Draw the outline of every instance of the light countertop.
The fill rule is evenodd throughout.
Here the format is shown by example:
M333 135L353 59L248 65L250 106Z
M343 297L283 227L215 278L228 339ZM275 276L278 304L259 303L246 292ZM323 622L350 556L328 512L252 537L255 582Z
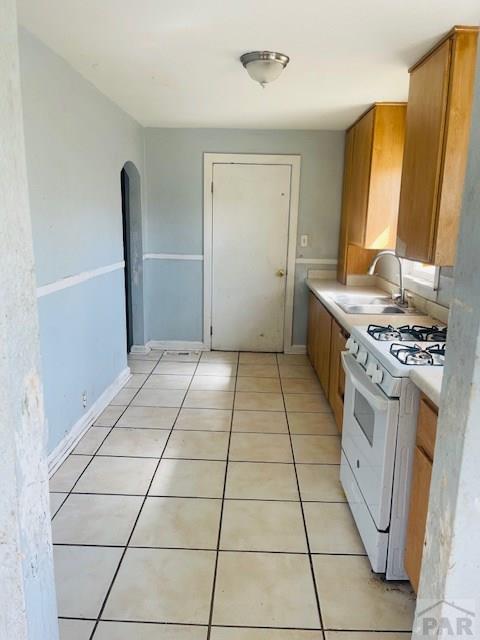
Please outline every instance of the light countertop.
M376 295L383 296L387 295L385 291L377 287L361 286L347 286L333 280L313 279L307 278L306 283L310 290L325 306L342 327L350 333L353 326L359 326L371 324L391 324L395 326L406 324L435 324L436 322L433 318L427 315L396 314L388 315L347 314L335 303L334 298L340 295ZM410 373L411 379L427 397L438 406L440 397L443 372L443 367L417 368Z
M344 285L336 281L317 279L307 279L306 283L308 287L317 298L324 304L339 323L350 333L352 326L357 326L373 324L391 324L394 326L398 326L406 324L435 324L435 320L428 315L394 314L390 315L382 314L366 315L368 314L347 314L335 303L334 298L340 295L366 295L389 296L386 292L378 287L358 286L350 286Z
M438 408L440 404L440 399L443 376L443 367L420 367L411 371L410 376L411 379L414 383Z

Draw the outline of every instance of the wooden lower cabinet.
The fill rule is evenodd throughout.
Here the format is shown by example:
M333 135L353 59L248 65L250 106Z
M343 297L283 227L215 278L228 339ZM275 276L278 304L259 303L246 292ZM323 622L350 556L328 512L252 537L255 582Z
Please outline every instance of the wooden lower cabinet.
M438 411L426 397L422 395L419 408L416 445L414 455L411 489L410 494L410 504L405 553L405 569L414 590L418 590L423 551L425 544L425 537L433 459L437 417Z
M348 335L314 294L310 292L309 305L307 352L310 360L315 370L323 390L330 403L339 431L341 431L343 419L343 401L345 382L345 377L341 360L341 351L345 350L345 345Z
M345 349L346 342L348 338L347 332L340 326L336 320L332 318L331 342L330 359L330 374L328 398L333 411L334 417L339 431L342 432L345 382L345 375L341 359L341 354Z
M318 377L324 393L328 397L330 370L330 349L332 318L330 314L316 296L310 293L309 304L308 332L307 345L307 353Z
M317 345L316 354L317 352L316 366L316 370L320 383L325 394L328 398L330 375L330 349L331 341L332 319L331 315L321 303L319 303L320 307L318 311L318 324Z
M307 354L313 367L316 369L315 363L316 357L316 347L318 331L318 319L317 321L319 304L319 300L310 292L309 296L308 317L307 347Z

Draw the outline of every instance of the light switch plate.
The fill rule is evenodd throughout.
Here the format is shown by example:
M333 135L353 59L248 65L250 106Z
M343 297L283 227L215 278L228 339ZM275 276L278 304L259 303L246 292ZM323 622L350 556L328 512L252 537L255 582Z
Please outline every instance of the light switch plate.
M302 248L304 248L308 246L308 235L301 235L300 240L300 244Z

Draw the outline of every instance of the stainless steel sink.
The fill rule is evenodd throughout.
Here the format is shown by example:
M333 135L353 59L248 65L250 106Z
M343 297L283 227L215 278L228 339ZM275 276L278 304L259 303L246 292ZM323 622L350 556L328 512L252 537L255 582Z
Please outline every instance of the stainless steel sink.
M346 304L342 304L336 303L348 314L368 314L372 315L381 314L404 314L405 310L394 304L387 305L371 304L360 305Z
M356 295L342 295L334 298L334 300L341 309L348 314L392 315L395 314L418 314L417 310L410 308L403 308L398 305L388 296Z

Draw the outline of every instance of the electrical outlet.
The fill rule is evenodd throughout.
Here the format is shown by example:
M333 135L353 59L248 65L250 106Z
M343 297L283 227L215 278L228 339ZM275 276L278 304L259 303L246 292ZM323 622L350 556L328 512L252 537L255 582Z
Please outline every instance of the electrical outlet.
M300 244L302 248L304 248L308 247L308 235L301 235L300 240Z
M85 390L82 395L82 400L83 408L86 408L87 406L87 393Z

